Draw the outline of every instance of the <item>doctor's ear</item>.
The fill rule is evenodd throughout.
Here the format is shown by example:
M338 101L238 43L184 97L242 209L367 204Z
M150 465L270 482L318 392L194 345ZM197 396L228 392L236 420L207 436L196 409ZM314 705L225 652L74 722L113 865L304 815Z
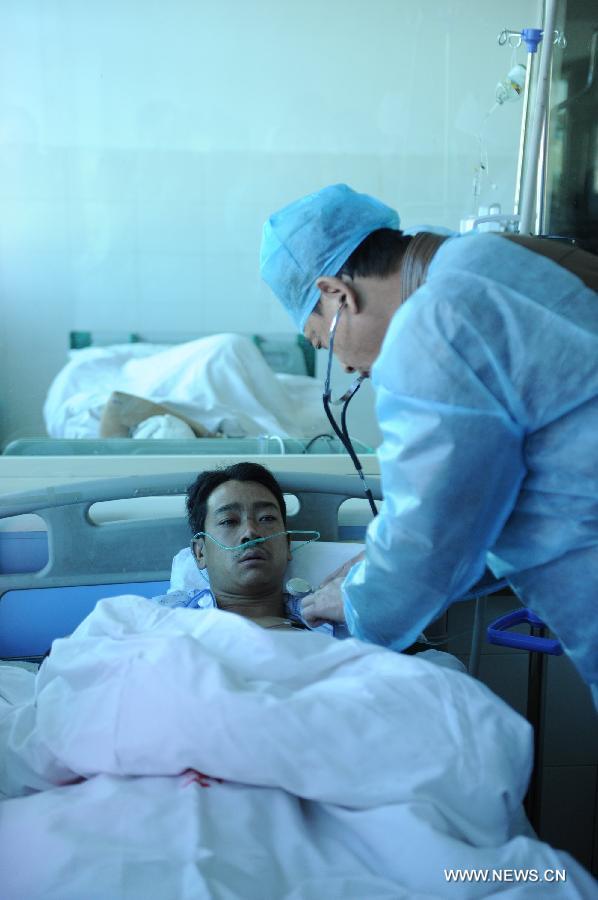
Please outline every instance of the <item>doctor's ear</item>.
M348 276L322 276L316 280L316 286L319 290L321 294L320 300L326 308L330 303L330 307L335 313L339 303L344 301L350 312L357 313L361 310L357 291L353 282Z

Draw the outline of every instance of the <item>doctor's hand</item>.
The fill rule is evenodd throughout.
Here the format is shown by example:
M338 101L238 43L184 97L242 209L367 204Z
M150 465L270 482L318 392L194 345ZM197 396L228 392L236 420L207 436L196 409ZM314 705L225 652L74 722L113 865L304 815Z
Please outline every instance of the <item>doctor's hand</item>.
M317 590L308 595L303 599L301 609L302 616L309 625L313 627L326 622L345 624L344 612L341 587L345 577L351 568L365 557L365 550L361 552L348 560L323 581Z
M324 585L305 597L302 602L301 613L304 619L310 626L314 627L324 622L345 623L341 585L344 579L344 574L336 578L327 581Z

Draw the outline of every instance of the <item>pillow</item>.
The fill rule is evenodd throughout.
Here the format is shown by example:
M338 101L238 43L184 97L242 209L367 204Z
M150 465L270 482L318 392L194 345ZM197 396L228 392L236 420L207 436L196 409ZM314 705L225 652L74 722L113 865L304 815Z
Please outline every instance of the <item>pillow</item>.
M298 577L304 579L313 587L317 587L327 576L331 574L349 559L358 554L365 546L360 542L315 542L302 546L300 542L291 542L291 548L294 553L285 573L285 583L289 578ZM209 579L206 571L198 568L189 546L178 552L173 559L169 592L197 590L209 586Z
M168 413L163 415L155 415L143 420L136 426L131 435L135 439L169 439L173 440L188 439L195 439L196 436L190 426L181 419Z

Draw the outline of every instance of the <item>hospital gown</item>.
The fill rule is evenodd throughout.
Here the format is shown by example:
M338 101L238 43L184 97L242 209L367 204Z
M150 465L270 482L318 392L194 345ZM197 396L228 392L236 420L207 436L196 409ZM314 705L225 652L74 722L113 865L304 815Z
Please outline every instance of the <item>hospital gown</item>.
M182 590L171 590L166 594L153 598L156 603L173 608L185 608L202 610L217 608L216 600L209 586L200 589ZM286 616L296 626L342 638L347 636L345 629L339 625L335 626L330 623L322 623L315 627L308 624L301 615L301 599L284 592L283 596Z
M426 625L477 582L487 564L497 577L506 577L519 598L554 631L598 700L598 294L561 266L499 236L485 234L450 239L436 252L426 283L395 314L372 372L379 423L384 437L378 453L386 508L368 527L366 559L351 570L342 588L349 631L357 636L399 650L411 644Z

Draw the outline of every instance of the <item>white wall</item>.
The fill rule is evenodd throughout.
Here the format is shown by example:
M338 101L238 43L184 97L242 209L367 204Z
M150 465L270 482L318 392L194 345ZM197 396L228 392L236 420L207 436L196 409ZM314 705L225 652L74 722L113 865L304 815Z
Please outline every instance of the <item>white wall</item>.
M470 208L473 171L479 157L476 136L493 101L495 84L510 68L512 54L495 40L500 29L536 25L536 0L274 0L159 0L2 0L0 13L3 50L0 60L0 385L0 441L42 432L41 406L49 381L64 362L69 329L189 331L291 331L291 325L259 278L258 255L262 222L270 212L302 194L338 180L374 194L398 209L404 224L435 223L455 228ZM490 168L485 197L511 208L520 105L498 109L486 126Z

